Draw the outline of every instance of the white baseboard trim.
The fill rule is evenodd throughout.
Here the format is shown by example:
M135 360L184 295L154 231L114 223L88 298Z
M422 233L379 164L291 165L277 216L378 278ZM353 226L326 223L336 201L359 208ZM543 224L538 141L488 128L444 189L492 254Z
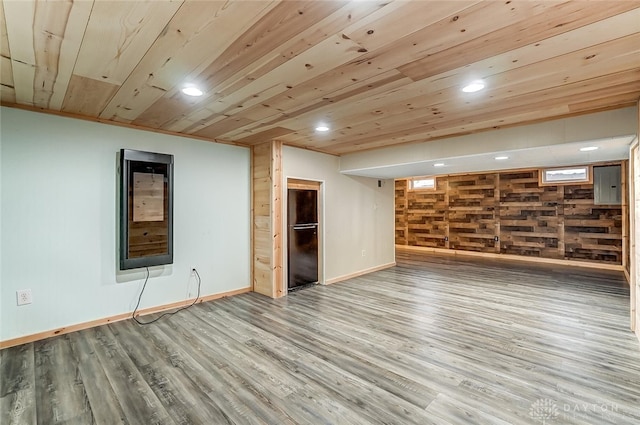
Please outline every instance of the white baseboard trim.
M325 282L326 285L337 283L346 280L357 277L374 272L382 270L396 266L396 261L389 263L374 267L366 269L356 272L334 278L328 279Z

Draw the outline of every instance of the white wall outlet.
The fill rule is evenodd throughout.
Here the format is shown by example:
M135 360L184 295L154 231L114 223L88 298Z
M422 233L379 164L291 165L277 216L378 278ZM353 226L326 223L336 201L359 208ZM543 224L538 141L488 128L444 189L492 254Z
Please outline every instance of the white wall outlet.
M29 304L33 303L32 302L32 294L31 289L22 289L24 290L20 290L16 291L17 299L17 305L19 306Z
M362 257L365 257L366 251L364 250L362 250Z

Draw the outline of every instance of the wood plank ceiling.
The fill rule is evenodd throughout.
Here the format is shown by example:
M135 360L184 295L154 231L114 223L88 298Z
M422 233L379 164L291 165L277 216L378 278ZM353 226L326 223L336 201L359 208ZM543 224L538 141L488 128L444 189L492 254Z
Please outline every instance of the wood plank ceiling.
M339 155L379 147L438 138L632 105L640 98L640 1L350 1L170 1L28 1L3 0L1 9L1 102L11 104L245 145L278 138L287 144ZM466 82L484 78L486 90L468 95L459 90ZM180 91L187 84L195 84L206 93L201 97L188 97ZM323 134L314 129L320 121L332 128Z

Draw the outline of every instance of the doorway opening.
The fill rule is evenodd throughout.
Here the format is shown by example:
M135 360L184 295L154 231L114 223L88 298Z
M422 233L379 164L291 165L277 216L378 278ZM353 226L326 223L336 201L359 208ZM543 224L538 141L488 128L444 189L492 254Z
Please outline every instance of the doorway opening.
M287 223L286 227L287 243L287 291L293 291L315 285L321 282L321 216L320 212L321 198L321 182L294 179L287 179Z

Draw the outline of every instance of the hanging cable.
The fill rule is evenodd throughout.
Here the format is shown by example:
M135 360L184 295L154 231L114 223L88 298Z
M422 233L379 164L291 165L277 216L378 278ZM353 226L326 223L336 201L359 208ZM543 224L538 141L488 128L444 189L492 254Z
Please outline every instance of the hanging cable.
M146 267L147 274L141 291L135 308L132 314L132 318L140 325L146 325L151 324L159 320L165 316L170 316L175 314L181 311L191 307L196 304L200 297L201 285L201 279L198 272L194 267L192 270L196 276L198 281L197 296L192 303L186 306L182 307L175 311L171 312L164 313L155 319L147 322L142 322L136 317L136 313L138 309L149 278L150 273L148 267Z

